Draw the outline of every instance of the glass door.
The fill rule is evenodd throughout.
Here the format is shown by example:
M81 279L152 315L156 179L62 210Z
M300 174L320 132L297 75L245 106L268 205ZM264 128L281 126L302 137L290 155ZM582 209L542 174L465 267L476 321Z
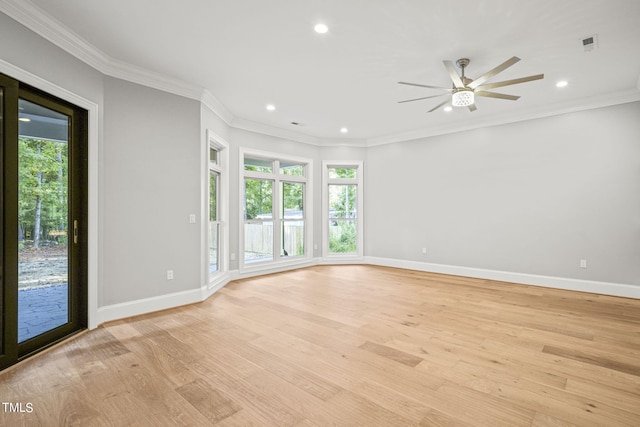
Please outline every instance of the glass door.
M0 367L5 367L86 327L86 182L87 176L86 147L87 143L86 111L17 82L17 94L3 98L4 107L2 144L3 190L2 223L3 295L2 308L5 320L2 344L6 361L0 360ZM13 109L12 115L8 115L7 106Z
M69 322L69 238L73 238L73 231L69 226L68 196L69 192L69 132L71 121L69 116L19 97L18 140L18 341L20 343L56 328Z

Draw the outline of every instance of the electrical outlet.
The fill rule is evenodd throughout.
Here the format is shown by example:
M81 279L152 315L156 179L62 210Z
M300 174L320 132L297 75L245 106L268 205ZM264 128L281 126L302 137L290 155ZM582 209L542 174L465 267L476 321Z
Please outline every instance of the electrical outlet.
M587 260L585 259L581 259L580 262L580 268L586 269L587 267Z
M194 224L196 223L196 215L194 214L190 214L189 217L189 223Z
M425 247L422 248L422 253L425 254L427 253L427 248Z
M231 253L230 256L231 261L234 261L235 259L235 253Z
M167 270L166 272L166 276L167 280L173 280L174 278L174 274L173 270Z

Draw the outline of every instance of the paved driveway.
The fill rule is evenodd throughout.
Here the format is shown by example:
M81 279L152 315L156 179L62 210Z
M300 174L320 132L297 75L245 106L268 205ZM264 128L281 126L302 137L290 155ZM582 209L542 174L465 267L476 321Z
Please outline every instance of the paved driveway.
M20 289L18 293L18 341L21 342L68 322L68 284L32 288L28 289Z

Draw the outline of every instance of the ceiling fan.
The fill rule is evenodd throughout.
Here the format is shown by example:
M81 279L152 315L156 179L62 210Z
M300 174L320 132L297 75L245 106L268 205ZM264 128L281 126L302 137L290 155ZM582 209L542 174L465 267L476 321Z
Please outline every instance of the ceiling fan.
M493 83L484 84L489 79L521 60L515 56L506 61L477 78L473 80L465 76L465 69L471 61L467 58L457 59L456 64L461 70L460 76L456 71L452 61L446 60L442 61L453 83L453 89L429 85L405 82L397 82L400 84L440 90L446 93L401 101L398 103L403 103L439 97L449 95L451 98L444 101L428 111L430 113L442 107L450 102L452 106L459 107L466 107L472 112L476 110L475 100L475 96L488 97L516 101L520 96L510 95L487 91L490 89L542 79L545 74L541 74L509 80Z

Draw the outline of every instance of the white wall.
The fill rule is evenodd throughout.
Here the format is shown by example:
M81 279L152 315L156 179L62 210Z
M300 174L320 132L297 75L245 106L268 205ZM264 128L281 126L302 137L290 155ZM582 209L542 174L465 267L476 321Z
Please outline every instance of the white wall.
M201 189L200 169L201 159L200 102L112 78L106 77L104 101L103 194L103 283L98 305L104 306L200 288L200 226L189 223L189 214L199 214ZM166 280L166 270L173 270L175 279Z
M640 103L627 104L377 147L368 149L366 215L366 252L367 256L505 271L627 284L640 285L640 114ZM579 268L579 259L588 260L588 269ZM422 247L427 247L427 255L422 254Z

